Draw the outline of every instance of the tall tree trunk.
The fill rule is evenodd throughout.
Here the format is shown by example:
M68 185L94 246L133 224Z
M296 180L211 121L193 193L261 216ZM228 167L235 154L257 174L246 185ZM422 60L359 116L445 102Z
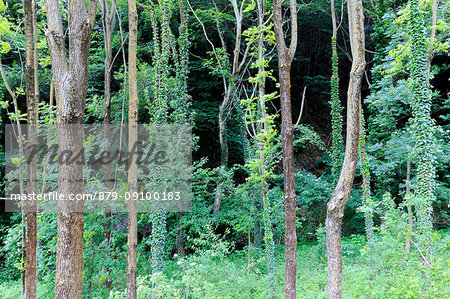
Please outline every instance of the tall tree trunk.
M262 179L261 182L261 190L263 206L264 235L267 264L269 291L269 298L275 298L275 289L274 274L275 262L273 233L272 229L271 208L270 202L268 194L267 180L265 176L270 166L266 164L266 157L264 153L266 142L271 142L262 136L258 141L259 161L260 161L259 174ZM260 135L267 136L269 128L267 123L266 102L265 87L266 79L264 75L265 69L263 62L266 57L264 39L264 28L265 5L266 5L265 0L257 0L258 24L259 31L258 44L258 79L258 105L260 112L261 119L264 122L258 124L258 131L264 134L257 134Z
M364 18L362 4L361 0L348 0L348 10L349 28L352 56L353 59L347 96L347 131L345 153L344 160L340 176L334 192L327 206L326 231L327 254L328 266L328 298L341 298L342 280L342 263L341 232L344 210L348 200L352 187L358 158L358 154L360 127L361 84L365 66L365 55Z
M100 4L101 8L102 22L104 34L105 57L104 90L105 103L104 112L104 137L106 145L105 148L106 160L109 160L110 156L110 144L111 134L110 130L111 118L111 82L112 60L112 34L115 24L116 7L115 0L112 0L110 8L109 5L108 0L101 0ZM109 245L111 233L111 210L108 206L105 210L105 216L104 231L107 242ZM104 169L104 183L107 191L112 191L111 170L111 164L106 162Z
M137 27L138 17L135 0L128 0L129 35L129 49L128 53L129 73L129 133L128 142L130 150L137 142L137 128L138 106L137 81L137 68L136 64L137 46ZM137 299L137 286L136 282L137 268L137 208L135 200L128 200L128 227L127 250L127 298L132 299ZM137 156L130 153L129 158L128 181L128 190L131 194L138 191L137 180Z
M285 228L285 280L284 291L286 299L292 299L296 298L296 250L297 246L296 223L296 205L294 157L293 146L293 133L291 103L291 92L290 71L292 62L297 46L297 9L295 0L290 0L291 36L291 40L289 50L286 45L283 27L283 18L281 4L282 0L273 0L273 7L274 30L278 55L280 94L282 129L283 161L284 187Z
M23 0L24 14L26 66L25 68L26 74L26 99L27 103L28 143L27 156L33 156L32 160L27 159L28 163L27 170L27 194L36 193L37 189L36 175L37 167L36 157L31 153L32 149L31 145L37 145L37 130L39 94L37 72L37 55L36 42L37 38L36 21L36 2L31 0ZM26 298L36 298L36 274L37 262L36 257L37 235L36 206L36 201L31 201L27 203L27 230L26 253Z
M67 63L67 56L64 38L64 33L59 1L55 0L46 0L46 6L48 29L46 33L50 51L56 99L58 104L57 111L58 154L61 158L65 153L70 152L75 156L73 163L60 163L59 168L59 181L58 192L66 197L70 194L75 195L82 194L84 190L83 179L83 144L82 127L88 78L88 60L91 34L95 20L97 0L90 0L88 12L85 0L73 0L68 3L69 58ZM57 204L57 253L55 287L55 298L81 298L83 289L83 243L84 205L83 201L59 200Z
M433 210L432 203L435 199L435 180L436 176L435 157L436 139L435 135L436 129L433 119L431 117L432 94L429 83L429 70L428 66L429 52L429 42L427 36L423 13L421 9L419 0L412 0L410 3L409 33L411 38L411 50L409 68L410 72L409 87L412 96L410 105L412 109L411 130L414 141L413 158L412 162L417 166L417 181L415 191L416 196L420 198L415 204L417 223L416 229L419 234L419 246L427 247L426 255L431 256L432 252L432 218Z
M337 25L335 11L335 4L334 0L331 0L332 31L332 37L331 41L332 49L332 66L331 89L331 107L332 129L332 173L334 181L336 184L339 174L339 170L342 165L343 148L342 127L342 108L339 96L339 82L338 65L337 42Z
M219 109L218 119L219 125L219 139L221 155L220 164L223 169L219 173L218 186L216 192L214 206L214 213L219 212L222 198L222 186L224 179L224 171L228 169L229 159L229 152L227 136L227 119L233 109L230 106L234 100L237 89L237 80L239 75L248 55L249 50L248 45L242 56L241 51L241 44L244 7L245 0L243 1L240 6L237 0L230 0L232 5L236 23L236 28L233 53L233 58L230 64L232 69L226 70L230 73L223 77L225 95ZM222 49L226 52L226 46L224 37L220 28L219 20L216 17L216 28L221 41ZM212 43L211 43L218 62L221 67L220 60ZM214 0L213 3L218 16L219 14L219 10Z

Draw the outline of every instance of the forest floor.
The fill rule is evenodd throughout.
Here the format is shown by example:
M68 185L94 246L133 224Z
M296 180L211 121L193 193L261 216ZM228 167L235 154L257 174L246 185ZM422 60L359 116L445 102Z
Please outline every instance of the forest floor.
M441 230L435 235L437 239L432 262L432 267L428 268L420 262L420 256L417 250L413 249L408 257L399 247L405 246L395 241L395 236L376 234L373 259L367 247L365 237L361 235L351 236L343 239L344 266L343 271L343 298L450 298L450 230ZM248 250L242 250L226 255L226 241L222 240L209 249L182 259L176 256L166 263L164 274L156 277L138 276L138 292L140 298L170 298L268 298L268 290L265 272L266 262L263 250L253 248L251 252L251 262L248 268ZM327 278L327 269L324 237L315 242L298 243L297 298L326 298ZM127 298L121 281L115 290L104 288L103 284L88 284L85 280L85 298ZM282 245L276 248L276 258L275 281L277 298L283 298L283 284L284 270ZM20 283L16 281L0 283L0 298L25 298L20 295ZM54 298L53 285L50 278L38 284L38 298ZM152 282L159 286L152 290Z

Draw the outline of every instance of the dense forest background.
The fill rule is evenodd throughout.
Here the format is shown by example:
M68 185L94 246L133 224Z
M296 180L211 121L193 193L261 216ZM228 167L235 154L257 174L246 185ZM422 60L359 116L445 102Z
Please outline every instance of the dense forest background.
M162 227L153 213L139 213L137 219L137 287L140 298L268 298L273 296L269 280L273 281L276 298L283 296L284 233L283 176L278 57L273 31L272 3L265 3L265 93L270 96L263 114L271 115L272 137L267 152L267 207L252 162L259 156L258 144L248 133L257 122L247 116L257 105L250 104L258 65L257 49L250 44L257 31L256 1L248 1L243 4L241 23L232 6L236 1L218 0L206 1L140 0L137 4L137 73L138 123L177 123L179 115L192 126L196 144L193 153L193 200L192 213L165 213ZM344 265L343 297L384 298L443 298L449 295L450 147L450 27L450 1L420 1L430 52L429 74L432 97L430 115L436 127L434 161L436 172L432 204L433 233L424 240L409 230L411 219L420 220L408 207L421 207L407 195L418 193L417 164L411 153L417 141L412 134L411 116L415 98L408 81L411 75L410 5L408 1L364 0L365 66L361 89L364 141L362 148L365 159L358 162L352 191L345 209L342 228ZM325 297L327 288L325 221L328 202L332 196L340 170L333 170L337 149L333 148L332 77L332 20L329 1L297 2L298 37L291 69L291 103L294 132L297 256L297 298ZM111 34L111 69L110 100L105 101L105 21L98 9L90 40L88 78L84 118L85 124L102 124L105 119L105 102L110 102L110 124L128 123L128 71L129 7L126 1L101 1L116 8ZM105 225L105 213L85 213L83 244L83 295L87 298L121 298L126 295L127 239L127 214L122 212L110 215L111 226ZM27 121L27 103L26 98L24 9L21 1L0 0L0 32L2 77L0 91L2 125ZM24 258L22 252L23 214L1 212L0 220L0 298L15 298L20 295ZM39 101L38 124L53 124L56 120L51 57L46 35L47 25L45 1L36 1L36 18ZM39 298L54 298L57 243L57 213L44 213L37 216L37 293ZM347 90L352 63L347 5L337 0L334 6L339 26L336 39L339 83L338 92L341 108L336 109L343 126L337 134L346 137ZM237 37L237 23L242 27L237 49L241 60L249 47L241 72L234 74L232 69ZM270 216L274 253L269 257L265 221ZM65 31L69 23L67 1L59 1ZM273 278L267 266L272 257L274 262ZM224 132L219 124L221 112L225 118ZM229 103L223 106L228 90L232 90ZM411 237L414 244L405 251L405 245ZM365 185L371 196L369 202L365 196ZM2 153L2 177L6 162ZM425 253L432 242L433 254ZM289 14L286 2L282 13ZM224 143L227 155L224 163Z

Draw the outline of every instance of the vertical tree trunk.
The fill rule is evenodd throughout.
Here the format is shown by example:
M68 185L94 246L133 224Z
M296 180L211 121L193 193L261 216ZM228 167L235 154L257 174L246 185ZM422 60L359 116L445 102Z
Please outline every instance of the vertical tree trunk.
M292 299L296 298L296 252L297 245L296 224L296 205L294 157L293 146L293 133L291 103L291 89L290 74L291 64L296 51L297 41L297 9L295 0L290 0L291 38L289 49L286 46L283 28L283 21L281 3L283 2L279 0L273 0L273 7L274 29L277 47L279 75L282 130L283 160L284 188L285 228L285 281L284 290L286 299Z
M264 152L265 143L271 140L264 140L263 136L261 139L257 140L258 144L259 158L260 161L259 174L262 179L261 182L261 190L263 206L264 235L267 264L269 291L270 298L275 298L275 289L274 274L275 262L273 233L272 229L271 208L270 202L268 196L267 180L264 176L267 171L267 168L271 166L266 164L266 158ZM266 79L264 75L265 69L262 62L265 60L265 56L264 31L263 33L266 0L257 0L258 22L259 31L258 44L258 61L259 65L258 70L258 105L262 121L267 119L266 104L265 87ZM269 129L267 121L262 124L258 124L258 130L266 135Z
M137 27L138 17L135 0L128 0L129 35L129 49L128 53L129 73L129 133L128 142L130 150L137 141L137 128L138 106L137 83L137 68L136 64L137 44ZM136 276L137 274L137 211L136 200L128 200L128 227L127 250L127 298L132 299L137 299L137 294ZM136 155L129 155L128 184L128 192L137 192L137 159Z
M434 45L436 34L437 14L438 4L438 0L432 0L432 27L430 41L430 46L428 52L428 75L430 72L431 66L431 62L433 58L434 54Z
M110 144L111 134L110 130L111 116L111 82L112 60L112 34L115 24L115 15L116 11L115 0L112 1L110 9L109 7L108 0L101 0L101 4L102 22L104 34L105 58L104 89L105 104L104 111L104 136L106 144L105 148L106 160L109 160L110 154ZM111 233L111 210L108 206L105 210L105 217L104 230L107 243L109 244ZM111 172L111 164L106 162L104 169L104 183L107 191L112 191Z
M237 0L230 0L236 21L236 28L233 53L233 59L231 62L231 69L229 70L229 74L223 77L224 87L225 93L224 98L219 108L218 120L219 124L219 139L221 155L220 162L223 169L222 170L227 170L229 162L229 152L227 136L227 119L231 112L232 108L230 107L235 96L237 89L236 83L243 65L248 55L248 49L246 49L241 59L241 50L242 26L244 10L244 2L239 5ZM224 178L222 171L219 172L218 186L216 192L214 206L214 213L219 212L222 198L222 186ZM226 52L226 46L225 41L217 19L216 20L216 27L221 41L222 49ZM213 1L216 12L219 13L216 3ZM219 58L216 54L216 58L220 66ZM214 52L215 54L215 48L211 43Z
M59 1L55 0L46 0L46 6L48 29L46 33L52 62L52 68L57 104L57 119L58 153L60 157L68 152L73 153L74 159L73 163L59 165L59 180L58 193L66 196L82 194L84 190L83 179L83 144L82 127L88 78L88 60L91 34L95 20L96 10L96 0L90 0L89 5L89 11L86 10L86 2L82 0L71 0L68 5L69 56L68 63L64 39L64 34ZM84 201L57 201L57 255L55 285L55 298L81 298L83 289L83 273L82 269L83 251Z
M415 205L417 222L416 229L419 234L419 246L427 247L426 255L430 256L432 252L432 218L433 210L432 203L435 199L434 189L435 191L436 166L435 168L436 139L435 134L436 130L434 122L431 116L432 94L429 83L429 69L428 65L429 53L429 42L427 36L423 13L421 9L419 0L411 0L410 5L409 32L411 39L411 48L409 68L410 72L409 85L410 92L412 96L410 104L412 109L411 130L414 141L413 158L412 162L417 166L417 181L415 191L415 195L420 198Z
M352 188L358 157L360 122L361 83L365 65L364 17L361 0L348 0L348 8L349 28L352 56L353 59L347 96L347 131L345 153L344 160L340 176L334 192L327 206L326 231L327 254L328 266L328 298L341 298L342 284L342 260L341 237L341 230L344 213L344 209L346 205Z
M335 11L335 4L334 0L331 0L332 31L332 37L331 41L332 49L332 66L331 89L331 107L332 129L332 173L335 184L337 182L339 174L339 170L342 165L343 148L342 127L342 108L339 96L339 82L338 65L337 42L337 25Z
M36 126L38 119L38 108L39 96L37 72L37 55L36 42L37 38L36 21L36 2L31 0L23 0L24 16L25 36L26 68L25 66L26 76L26 90L27 110L28 132L28 156L32 155L30 145L37 145L37 138ZM36 202L32 201L27 203L27 230L26 253L26 298L36 298L36 274L37 262L36 257L37 235L36 206ZM37 192L36 177L37 165L36 156L30 162L27 158L28 163L27 170L27 193L29 194Z

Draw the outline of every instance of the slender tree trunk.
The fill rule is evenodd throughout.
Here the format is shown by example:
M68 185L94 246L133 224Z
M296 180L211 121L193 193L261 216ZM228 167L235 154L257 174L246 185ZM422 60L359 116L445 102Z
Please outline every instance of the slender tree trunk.
M275 298L275 289L274 274L275 262L273 233L272 229L271 208L268 196L267 180L264 176L267 170L266 159L264 152L265 143L270 141L262 139L257 140L258 144L259 158L260 161L259 174L262 178L261 183L261 190L263 206L264 234L268 276L269 289L269 294L270 298ZM259 80L258 85L258 106L260 111L261 119L265 121L267 117L266 106L265 86L266 80L264 76L265 68L262 63L265 58L264 32L263 31L265 11L265 6L266 4L264 0L257 0L258 22L259 31L258 44L258 59L259 63L258 72L258 76ZM267 134L269 127L266 121L262 124L258 124L258 129L259 131Z
M342 108L339 96L339 82L338 65L337 42L337 25L335 11L335 4L334 0L331 0L332 31L333 33L331 41L332 49L332 66L331 89L331 107L332 129L332 173L335 184L337 182L339 174L339 170L342 165L343 148L342 127Z
M137 83L137 68L136 64L137 44L137 27L138 17L135 0L128 0L129 35L129 49L128 53L129 73L129 130L128 144L131 149L137 141L137 128L138 106ZM136 282L137 268L137 211L136 200L128 200L128 228L127 251L127 298L132 299L137 299L137 286ZM128 190L132 195L132 192L137 192L138 188L137 183L137 159L136 155L129 155L128 184Z
M185 235L184 230L180 222L181 222L182 216L182 212L178 212L177 215L177 219L178 223L177 228L177 252L181 259L182 258L185 256Z
M431 62L433 58L434 54L434 47L433 43L435 42L436 33L437 15L438 4L438 0L432 0L432 27L430 41L430 46L428 52L428 73L430 73L431 66Z
M348 0L348 8L349 28L352 56L353 59L347 96L347 128L345 154L341 174L334 192L327 206L326 231L327 254L328 266L328 298L341 298L342 284L342 263L341 232L344 210L352 188L358 157L360 122L361 83L364 72L365 62L364 18L361 0Z
M111 122L111 82L112 60L112 34L115 24L115 17L116 11L115 0L112 1L110 9L109 7L108 0L101 0L101 5L102 22L104 33L105 59L104 90L105 103L104 112L104 137L106 144L105 148L106 158L108 161L110 156ZM109 245L111 233L111 208L107 207L105 210L105 216L104 231L107 242ZM111 164L106 162L104 169L104 183L107 190L112 192L111 169Z
M288 50L285 41L285 37L283 27L283 18L281 5L282 1L278 0L273 0L273 7L274 29L278 55L278 61L280 92L281 115L282 127L283 163L284 185L285 230L285 278L284 293L286 299L292 299L296 298L296 250L297 246L296 223L296 204L295 181L295 164L293 148L293 133L291 103L291 92L290 71L292 62L297 46L297 9L295 0L290 0L291 36L291 42Z
M26 72L26 90L27 110L28 132L28 146L27 155L31 156L32 147L29 145L37 145L37 131L39 92L38 88L37 67L37 55L36 42L37 38L36 21L36 2L29 0L23 0L25 32ZM36 298L36 274L37 262L36 257L37 235L36 206L36 202L31 201L27 203L27 230L26 253L26 298ZM37 167L36 156L30 162L27 158L28 163L27 170L27 194L36 193L37 189L36 175Z
M60 158L67 152L73 153L74 159L73 163L62 163L59 167L59 183L58 192L68 198L70 194L75 196L83 193L83 144L82 127L88 78L88 60L91 34L95 20L96 10L96 0L90 0L88 12L85 0L73 0L68 3L69 60L67 56L64 39L64 32L59 4L58 0L46 0L46 7L48 28L46 33L52 62L52 68L57 104L57 118L58 154ZM70 201L57 201L57 220L58 224L57 235L57 255L55 285L55 298L81 298L83 289L83 243L84 205L83 201Z
M218 120L219 122L219 139L221 155L220 163L224 171L228 169L229 159L229 152L227 136L227 119L231 112L230 106L233 100L237 90L236 83L241 71L243 65L246 60L248 53L248 47L244 52L241 59L241 50L242 27L244 8L243 1L239 7L237 0L230 0L236 21L236 28L233 53L233 59L231 62L231 67L228 79L225 75L223 78L225 94L222 102L219 108ZM224 172L220 171L219 174L218 187L216 191L214 206L214 213L219 212L222 198L222 185L224 178L221 174ZM224 38L217 19L216 20L216 26L221 42L223 51L226 51L226 46ZM220 13L214 0L213 1L216 12ZM216 58L219 62L219 58L216 54ZM216 49L213 47L214 53Z
M228 142L226 132L226 119L228 115L228 114L227 110L231 100L231 88L230 91L226 94L224 99L222 103L219 108L219 116L218 114L219 122L219 139L221 155L220 161L221 165L225 167L226 169L228 166ZM220 204L219 202L219 206L220 208Z

